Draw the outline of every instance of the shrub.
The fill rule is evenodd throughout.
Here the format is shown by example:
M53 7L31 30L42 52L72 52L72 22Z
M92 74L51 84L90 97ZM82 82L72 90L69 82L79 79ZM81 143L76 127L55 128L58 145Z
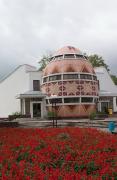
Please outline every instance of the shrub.
M48 118L50 119L54 117L56 117L56 113L52 111L48 111Z
M92 114L91 112L89 116L90 120L94 120L96 117L96 112L92 112Z

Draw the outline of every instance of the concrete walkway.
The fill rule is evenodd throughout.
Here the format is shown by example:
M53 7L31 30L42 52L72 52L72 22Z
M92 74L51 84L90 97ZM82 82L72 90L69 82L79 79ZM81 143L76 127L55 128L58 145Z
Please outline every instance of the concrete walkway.
M102 120L94 120L84 119L80 119L68 120L70 119L57 120L57 127L87 127L96 128L104 131L109 132L108 126L109 122L113 121L114 122L115 122L116 129L115 127L115 132L117 132L117 118L106 118ZM13 121L18 122L19 126L19 127L26 128L40 128L53 127L53 120L39 119L31 119L25 118L27 119L17 119ZM56 121L54 121L55 123L55 127L56 125Z

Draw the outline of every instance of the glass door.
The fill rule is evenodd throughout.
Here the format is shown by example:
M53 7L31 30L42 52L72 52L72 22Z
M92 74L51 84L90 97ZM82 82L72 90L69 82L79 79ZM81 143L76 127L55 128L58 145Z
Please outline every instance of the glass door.
M33 103L33 117L41 117L41 103Z

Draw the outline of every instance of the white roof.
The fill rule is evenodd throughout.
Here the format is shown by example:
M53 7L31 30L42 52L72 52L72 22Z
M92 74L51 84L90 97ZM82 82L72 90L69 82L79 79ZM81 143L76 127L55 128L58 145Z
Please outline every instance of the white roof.
M23 98L34 98L37 97L35 98L40 97L45 97L47 95L45 94L40 91L28 91L26 92L21 94L17 96L18 99Z
M98 67L94 68L94 69L97 76L97 78L99 81L100 89L99 96L117 96L117 87L114 83L110 76L110 75L107 70L103 67Z

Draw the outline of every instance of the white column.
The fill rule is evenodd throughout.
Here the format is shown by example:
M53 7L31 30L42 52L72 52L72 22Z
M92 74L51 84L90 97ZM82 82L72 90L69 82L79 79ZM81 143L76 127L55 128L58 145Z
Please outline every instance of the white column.
M33 102L30 101L30 110L31 118L33 118Z
M117 97L113 97L113 112L117 112L117 108L116 99Z
M25 99L22 99L22 113L25 114Z

